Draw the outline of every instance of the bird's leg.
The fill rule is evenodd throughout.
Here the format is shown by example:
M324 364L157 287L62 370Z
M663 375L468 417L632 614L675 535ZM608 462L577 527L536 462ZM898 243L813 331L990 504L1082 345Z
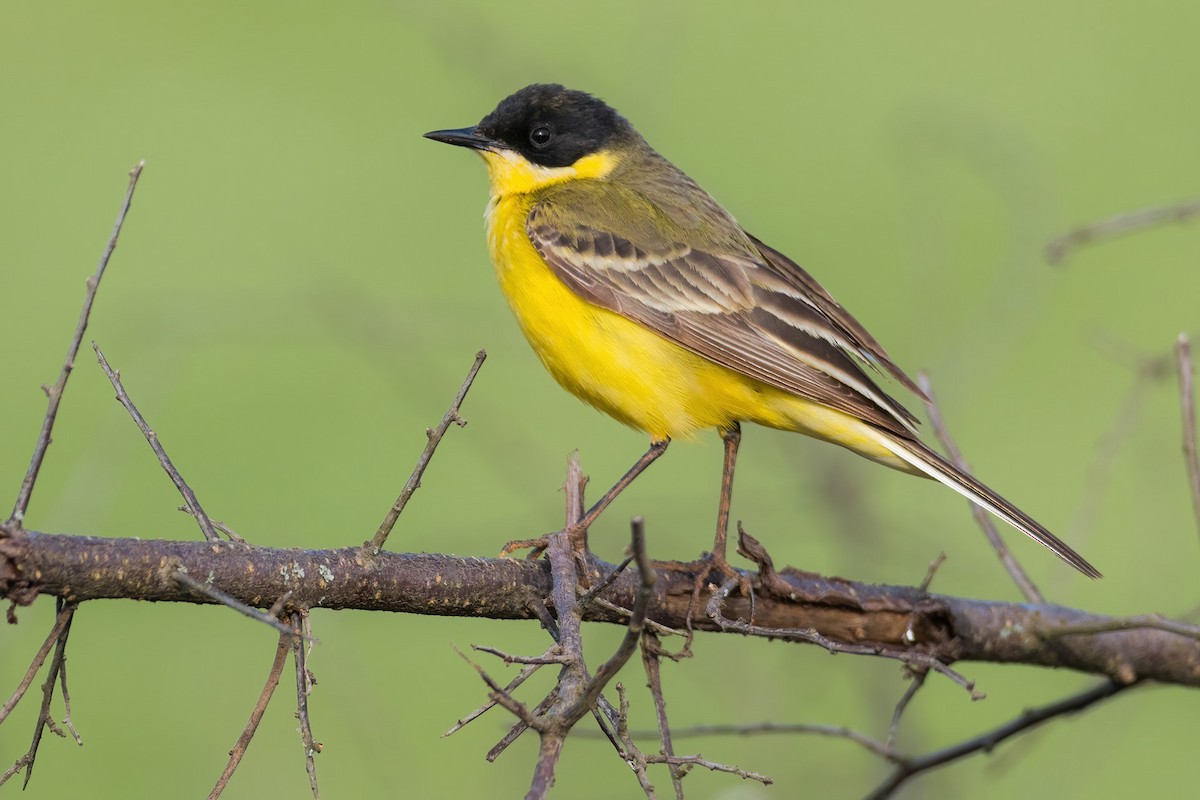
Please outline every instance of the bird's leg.
M741 434L740 425L735 420L730 427L720 432L724 445L723 467L715 535L711 558L713 567L726 571L727 534L732 494L734 473Z
M577 527L584 529L588 528L622 491L661 455L666 452L670 439L652 441L648 450L631 467L588 511Z

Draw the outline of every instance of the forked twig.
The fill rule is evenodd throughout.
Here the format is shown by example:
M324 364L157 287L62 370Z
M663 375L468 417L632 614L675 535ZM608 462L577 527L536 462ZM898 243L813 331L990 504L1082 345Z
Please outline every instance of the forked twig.
M129 183L110 236L94 274L88 278L84 302L60 375L53 385L43 388L48 398L48 405L29 466L20 488L9 519L8 524L20 526L26 515L34 486L51 440L51 435L65 388L81 346L100 283L117 242L132 201L133 195L145 163L141 161L129 172Z
M440 442L452 423L462 427L468 422L460 416L461 406L479 370L487 356L486 350L480 350L452 402L439 424L434 428L426 430L427 443L400 494L389 510L373 538L364 546L373 554L379 553L411 497L420 486L420 481Z

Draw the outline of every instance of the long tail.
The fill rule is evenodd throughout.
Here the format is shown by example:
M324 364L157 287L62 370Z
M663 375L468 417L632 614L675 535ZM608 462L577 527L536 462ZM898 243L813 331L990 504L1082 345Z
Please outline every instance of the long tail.
M1025 513L973 477L966 474L918 441L896 439L880 430L878 442L897 457L920 472L952 489L1033 539L1088 577L1101 578L1101 573L1074 550Z

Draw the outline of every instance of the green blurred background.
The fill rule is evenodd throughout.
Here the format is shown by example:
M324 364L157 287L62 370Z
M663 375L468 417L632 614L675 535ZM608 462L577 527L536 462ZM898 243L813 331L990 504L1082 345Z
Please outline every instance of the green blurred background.
M389 544L395 549L490 556L506 539L541 533L560 524L565 457L577 447L596 487L605 486L643 450L645 441L559 391L528 350L497 291L483 244L484 171L476 158L420 138L425 130L473 124L506 94L531 81L559 81L606 97L753 231L806 266L912 370L931 370L949 424L981 475L1083 551L1108 577L1092 584L1027 541L1008 538L1052 600L1106 613L1184 612L1194 605L1198 549L1181 465L1175 381L1139 379L1137 360L1167 356L1179 330L1196 331L1196 228L1172 227L1083 250L1057 270L1042 259L1043 243L1077 222L1196 194L1200 112L1196 99L1198 7L1181 3L795 4L612 3L608 5L441 3L49 3L8 0L0 14L0 324L5 382L0 397L0 487L14 497L45 406L38 384L52 381L133 164L148 165L89 328L210 512L258 545L327 548L369 539L479 347L491 354L464 409L471 426L451 432ZM86 747L46 740L27 797L204 797L215 780L265 678L276 639L268 629L222 609L107 602L83 607L70 640L71 694ZM316 611L312 710L324 797L521 797L529 781L535 742L524 738L494 765L482 758L509 722L495 712L449 740L438 736L483 699L483 685L450 648L485 642L511 652L539 652L548 641L536 625ZM933 588L997 600L1017 597L956 495L800 437L753 428L745 435L734 512L782 563L872 581L915 584L940 549L950 556ZM1146 689L914 783L907 797L1184 795L1191 784L1196 693ZM882 736L904 683L896 663L829 657L813 648L704 635L692 660L664 668L674 724L781 721L845 724ZM27 524L34 530L195 540L198 531L86 349L72 381ZM689 798L859 797L888 767L842 740L778 737L678 742L678 748L775 776L771 790L710 773L688 778ZM593 529L596 550L617 558L632 514L645 514L654 557L690 558L708 545L721 459L718 438L676 445ZM989 697L980 703L933 679L906 716L899 742L913 753L946 744L1090 683L1079 674L962 664ZM287 678L225 797L306 797L308 790ZM566 748L556 797L639 797L635 781L605 743L574 738ZM2 633L0 687L13 687L52 621L52 602L42 599ZM26 749L37 702L32 695L0 731L0 760L8 764ZM640 725L652 720L640 666L625 671ZM588 629L591 656L605 658L621 631Z

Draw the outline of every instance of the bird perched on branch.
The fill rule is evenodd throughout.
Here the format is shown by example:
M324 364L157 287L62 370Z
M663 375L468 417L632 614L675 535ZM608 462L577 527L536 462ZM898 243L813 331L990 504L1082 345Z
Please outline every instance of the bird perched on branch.
M741 422L751 422L831 441L888 467L939 481L1037 541L1088 577L1100 577L1095 568L1031 517L921 443L913 415L875 383L868 371L887 373L909 391L925 396L875 339L802 268L746 231L700 186L652 148L625 118L595 96L551 84L534 84L506 98L476 126L426 133L430 139L476 150L486 163L492 193L487 209L487 241L501 287L524 334L547 369L564 388L623 423L650 434L651 447L584 517L585 527L675 439L710 427L719 430L726 447L712 564L724 570L726 532Z

